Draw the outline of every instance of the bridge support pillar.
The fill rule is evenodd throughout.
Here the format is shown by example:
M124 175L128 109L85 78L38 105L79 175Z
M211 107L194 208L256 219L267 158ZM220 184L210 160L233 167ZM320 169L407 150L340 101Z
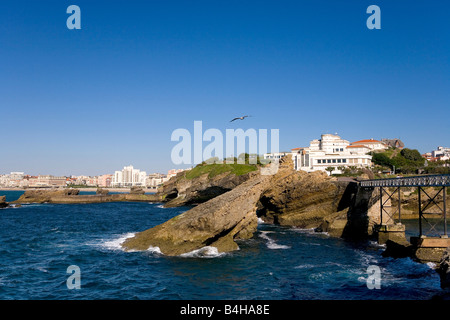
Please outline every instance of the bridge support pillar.
M400 223L396 223L398 224L380 225L376 225L374 230L377 235L377 240L379 244L386 244L387 241L390 240L398 243L402 243L407 242L405 234L405 225L404 225Z

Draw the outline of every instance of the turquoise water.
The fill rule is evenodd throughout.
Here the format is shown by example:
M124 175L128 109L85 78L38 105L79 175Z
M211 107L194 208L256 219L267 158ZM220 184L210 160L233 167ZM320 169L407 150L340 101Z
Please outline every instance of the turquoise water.
M372 242L352 243L307 230L260 224L253 239L239 242L240 250L227 254L200 256L194 253L183 257L168 257L155 252L125 252L120 249L120 243L128 236L161 223L189 209L185 207L179 208L162 208L159 204L139 203L105 203L68 205L50 204L31 205L0 210L0 299L162 299L174 300L185 299L256 299L267 300L324 299L328 300L343 299L430 299L441 292L438 274L428 265L417 263L408 258L398 259L382 257L383 248ZM381 288L370 290L367 286L367 268L373 264L381 269ZM80 268L80 289L68 290L66 283L68 277L67 268L73 264ZM21 192L0 191L0 195L6 195L9 202L19 197Z

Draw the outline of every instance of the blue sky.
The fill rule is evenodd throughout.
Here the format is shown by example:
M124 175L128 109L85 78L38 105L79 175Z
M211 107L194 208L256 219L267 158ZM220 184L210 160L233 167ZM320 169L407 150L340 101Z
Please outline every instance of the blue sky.
M311 1L186 1L26 1L3 1L0 10L0 173L23 171L29 174L92 175L111 173L129 164L148 172L164 172L176 166L171 163L170 154L176 143L169 139L176 128L193 130L194 120L203 120L203 128L276 129L280 129L280 150L304 146L323 133L337 133L349 141L371 138L401 138L408 147L424 152L430 151L439 145L450 146L449 118L450 82L450 28L448 22L449 3L444 1ZM66 28L67 6L75 4L81 8L81 30L70 30ZM366 8L373 3L381 7L381 30L368 30ZM244 121L229 123L230 118L246 114L253 115Z

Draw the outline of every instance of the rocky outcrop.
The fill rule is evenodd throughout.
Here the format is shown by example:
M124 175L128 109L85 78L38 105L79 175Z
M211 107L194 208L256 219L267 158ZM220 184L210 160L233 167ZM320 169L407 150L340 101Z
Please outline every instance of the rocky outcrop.
M385 257L400 258L413 257L414 251L414 247L404 238L399 237L399 238L390 239L386 241L385 246L386 244L386 248L383 252L382 255Z
M145 193L145 191L142 187L134 186L132 187L131 188L129 194L136 195L144 195Z
M78 189L65 189L61 190L29 190L25 191L23 195L21 195L19 199L12 203L40 203L53 202L57 199L62 199L68 197L76 196L80 193Z
M336 230L336 234L342 234L347 224L347 217L349 208L356 200L356 184L352 181L338 181L322 173L308 173L294 170L292 161L290 157L286 157L281 160L278 172L273 175L262 175L258 173L251 174L248 180L235 187L230 191L225 193L197 206L190 210L162 224L137 234L123 243L123 247L127 250L144 250L157 247L165 255L178 255L209 246L216 247L219 252L225 252L239 248L234 240L250 238L257 229L257 216L267 222L289 226L294 226L304 228L316 228L322 226L326 220Z
M326 217L334 220L341 218L340 212L350 205L349 185L356 185L356 183L348 181L341 182L329 177L323 172L317 172L307 173L303 171L297 171L293 170L280 170L271 180L265 191L261 195L258 214L264 221L287 226L294 226L302 228L316 228L322 225Z
M99 195L107 195L109 194L109 190L108 189L98 188L97 187L96 194Z
M171 256L186 253L209 246L216 247L220 253L235 250L239 247L234 240L251 238L257 227L256 205L265 181L269 177L259 175L253 179L241 184L229 192L225 193L197 206L186 212L162 224L148 230L139 233L122 244L126 250L145 250L158 247L161 252Z
M0 209L3 208L4 208L8 207L8 203L6 201L6 196L0 196Z
M212 177L207 173L193 179L187 179L185 176L186 172L183 172L172 178L162 186L159 189L157 194L163 199L165 207L174 207L188 205L194 205L205 202L233 189L237 186L246 181L257 173L256 172L252 172L242 175L236 175L229 172L225 172L216 176Z
M438 272L440 276L441 283L441 287L444 289L450 289L450 247L445 250L445 251L439 263Z
M158 202L162 200L154 194L105 194L104 192L94 195L80 195L78 189L64 189L62 190L28 190L17 200L12 203L19 203L17 204L28 203L54 203L65 204L88 203L118 202L130 201L143 202Z

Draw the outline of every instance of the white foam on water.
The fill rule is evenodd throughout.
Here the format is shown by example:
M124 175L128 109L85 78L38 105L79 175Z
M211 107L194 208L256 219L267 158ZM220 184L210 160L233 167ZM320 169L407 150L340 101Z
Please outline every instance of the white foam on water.
M124 248L122 246L123 242L129 238L131 238L135 236L135 233L127 233L125 234L120 236L119 238L104 242L102 245L103 247L108 249L111 250L122 250L123 252Z
M292 230L299 233L316 233L314 228L293 228Z
M150 247L146 250L152 253L163 254L160 249L160 248L156 246L157 247L149 246Z
M159 208L163 208L164 209L165 208L164 205L160 204L162 205L158 205L155 207Z
M433 262L427 262L426 264L429 268L434 269L438 268L437 267L437 264Z
M262 232L258 235L262 238L266 240L267 240L266 246L270 249L290 249L290 246L282 245L277 244L277 243L266 234L270 233L274 233L271 231L260 231Z
M308 264L305 264L301 265L294 267L294 269L308 269L318 267L318 265Z
M265 224L264 220L259 217L257 219L257 223L260 224Z
M386 248L386 244L380 244L376 241L369 241L369 245L372 247L379 248Z
M217 248L212 246L206 246L199 249L194 250L190 252L179 255L180 257L189 258L212 258L219 257L225 255L225 253L219 253Z

